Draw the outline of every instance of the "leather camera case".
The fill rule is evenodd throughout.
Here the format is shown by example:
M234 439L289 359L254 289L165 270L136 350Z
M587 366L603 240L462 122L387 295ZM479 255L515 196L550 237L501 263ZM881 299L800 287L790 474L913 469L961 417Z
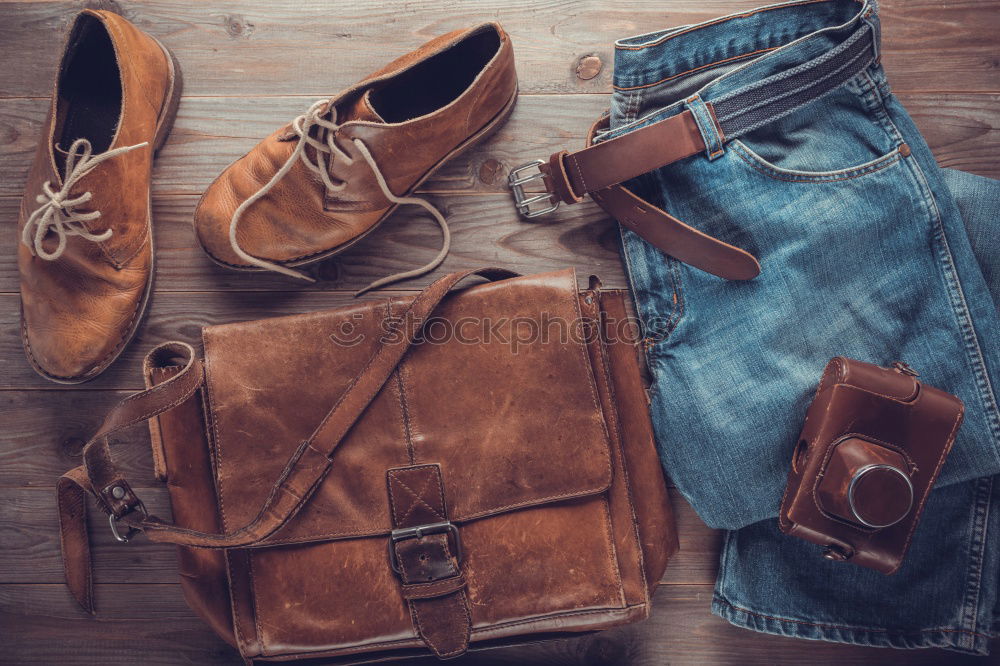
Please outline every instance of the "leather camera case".
M900 362L890 369L837 356L828 363L809 409L793 456L779 517L781 531L825 547L824 557L837 561L847 561L891 575L901 566L931 489L952 446L963 417L964 407L959 398L919 381L915 372Z

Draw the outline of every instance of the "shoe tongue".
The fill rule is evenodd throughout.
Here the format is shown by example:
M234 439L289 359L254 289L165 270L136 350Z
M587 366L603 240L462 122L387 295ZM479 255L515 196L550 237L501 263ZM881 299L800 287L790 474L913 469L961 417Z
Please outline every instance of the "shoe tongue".
M381 123L385 122L373 107L371 100L371 91L370 89L358 97L354 102L343 107L342 115L338 119L338 124L342 124L349 121L363 121Z

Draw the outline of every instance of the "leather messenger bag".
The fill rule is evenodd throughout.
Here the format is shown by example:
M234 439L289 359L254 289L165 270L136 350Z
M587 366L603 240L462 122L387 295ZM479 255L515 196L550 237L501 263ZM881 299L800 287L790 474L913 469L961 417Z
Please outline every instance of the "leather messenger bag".
M444 659L475 649L602 629L645 618L668 559L677 548L674 521L656 452L634 344L622 334L626 313L623 291L579 290L573 270L523 277L495 268L446 275L418 295L365 302L342 309L203 329L204 361L185 343L167 343L150 352L144 367L147 389L120 402L84 449L83 464L64 475L57 484L67 583L80 604L94 612L85 500L88 493L108 515L113 536L125 542L141 533L153 541L178 544L181 582L188 604L249 661L323 657L345 662L435 655ZM109 435L149 419L156 476L168 484L174 522L153 517L111 459ZM453 293L451 287L474 273L490 281Z

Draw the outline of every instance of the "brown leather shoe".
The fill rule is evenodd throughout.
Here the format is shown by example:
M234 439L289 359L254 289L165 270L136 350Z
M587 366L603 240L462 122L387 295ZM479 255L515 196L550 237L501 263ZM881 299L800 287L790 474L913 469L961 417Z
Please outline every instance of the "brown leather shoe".
M424 206L440 224L445 244L436 258L423 268L378 280L365 290L432 271L447 255L449 236L444 216L426 201L409 195L440 166L503 124L516 100L517 85L511 40L497 23L489 23L438 37L329 100L316 102L301 116L268 137L223 172L207 189L195 212L194 225L203 248L216 263L238 270L270 270L312 281L309 276L292 268L316 262L345 250L372 231L402 203Z
M153 255L151 228L150 182L153 154L166 139L180 96L179 70L164 47L117 14L84 9L71 28L57 77L51 108L22 199L19 217L22 339L29 361L40 375L63 384L91 380L112 363L135 333L145 308L152 283Z

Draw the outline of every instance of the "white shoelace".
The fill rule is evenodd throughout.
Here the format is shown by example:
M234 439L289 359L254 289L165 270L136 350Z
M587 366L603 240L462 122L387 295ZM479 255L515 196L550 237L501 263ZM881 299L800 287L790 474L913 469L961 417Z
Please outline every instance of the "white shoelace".
M79 236L91 242L101 242L109 239L114 232L110 229L95 234L86 228L85 223L101 217L100 211L78 212L74 208L91 200L93 194L88 191L75 197L70 198L70 192L76 183L104 161L139 148L147 146L148 142L118 148L93 156L91 143L84 137L74 141L67 153L62 187L57 191L53 191L50 180L42 185L43 194L39 194L35 199L41 206L32 213L23 229L21 242L32 250L32 254L46 260L52 261L61 257L67 247L67 236ZM58 244L54 252L47 252L42 245L50 230L58 235Z
M268 193L291 169L297 159L321 178L328 193L340 191L346 187L346 181L333 181L330 177L328 155L330 160L340 159L348 164L354 160L335 142L335 135L340 126L337 121L337 110L325 100L318 100L306 112L293 120L292 129L299 138L294 150L282 166L267 183L240 204L234 212L230 223L229 238L233 251L244 261L255 266L311 282L316 280L303 272L251 255L241 248L237 239L237 226L242 215L250 206ZM439 266L448 254L450 247L450 230L442 213L425 199L411 196L398 197L390 189L381 171L366 145L359 138L354 138L353 142L372 170L383 194L390 203L419 205L428 211L439 225L443 239L442 248L434 259L423 267L391 275L375 281L354 295L358 296L369 291L392 283L426 274ZM305 149L307 145L314 148L316 155L316 162L311 161ZM314 127L319 127L318 138L310 136ZM332 113L332 119L325 118Z

